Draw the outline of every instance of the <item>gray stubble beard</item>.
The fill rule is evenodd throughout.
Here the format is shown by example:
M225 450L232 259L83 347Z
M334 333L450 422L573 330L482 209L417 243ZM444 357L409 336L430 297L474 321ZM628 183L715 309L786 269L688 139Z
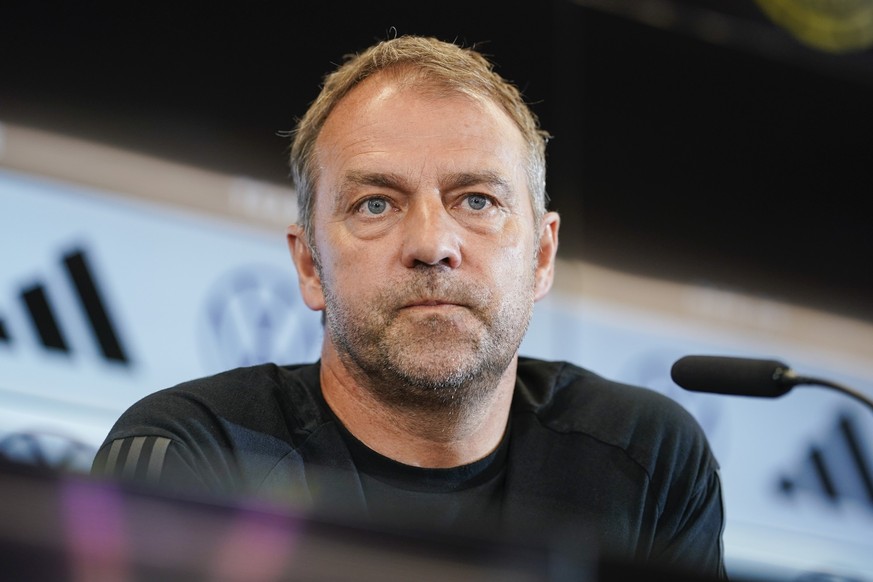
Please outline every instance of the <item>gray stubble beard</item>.
M413 412L436 412L459 415L477 410L490 398L517 352L529 324L533 307L531 276L530 294L514 303L505 301L495 313L487 310L493 294L480 292L460 283L447 284L438 267L423 267L412 282L387 286L368 317L350 313L328 284L324 285L326 304L326 326L341 360L356 382L370 392L376 399L395 409ZM424 330L402 331L390 320L404 300L431 291L435 288L464 302L484 332L459 338L464 346L449 346L445 334L458 334L457 324L437 315L423 320ZM455 362L439 361L439 354L431 353L432 361L426 361L423 350L439 348L445 358L455 356Z

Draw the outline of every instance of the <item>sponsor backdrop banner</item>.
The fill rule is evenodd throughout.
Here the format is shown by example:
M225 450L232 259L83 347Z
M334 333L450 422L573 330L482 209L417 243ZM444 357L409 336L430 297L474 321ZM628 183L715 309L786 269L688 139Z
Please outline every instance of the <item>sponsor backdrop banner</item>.
M134 401L151 392L191 378L262 361L300 362L312 360L320 354L321 318L302 304L282 231L268 233L132 199L125 199L14 173L0 172L0 315L0 397L3 401L1 427L8 432L60 433L92 446L99 445L117 415Z
M195 212L0 169L0 445L5 456L84 471L115 418L130 404L151 392L196 377L260 362L294 363L318 358L322 331L319 314L309 311L300 299L282 228L259 228ZM706 429L721 464L729 520L724 537L729 570L791 579L815 573L873 580L873 416L858 403L827 389L797 388L784 398L770 400L697 394L683 391L668 378L671 364L682 355L698 353L774 357L809 375L824 377L872 393L873 367L804 366L808 351L691 325L675 316L639 312L556 291L539 304L521 352L532 356L573 361L604 375L664 392L684 405Z

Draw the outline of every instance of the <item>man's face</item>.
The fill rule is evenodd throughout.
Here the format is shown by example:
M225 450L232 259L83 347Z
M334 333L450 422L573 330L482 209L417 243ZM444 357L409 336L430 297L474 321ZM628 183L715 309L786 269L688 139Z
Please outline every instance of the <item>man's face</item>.
M381 74L360 84L336 106L326 121L315 147L319 172L313 221L314 243L318 255L321 296L306 298L311 307L325 309L327 336L350 374L385 398L402 405L439 406L477 396L471 385L493 385L514 359L530 319L534 301L547 290L551 280L552 249L545 269L537 252L543 236L535 223L526 174L526 146L518 129L497 105L460 95L440 97L398 85ZM544 228L556 238L557 222Z

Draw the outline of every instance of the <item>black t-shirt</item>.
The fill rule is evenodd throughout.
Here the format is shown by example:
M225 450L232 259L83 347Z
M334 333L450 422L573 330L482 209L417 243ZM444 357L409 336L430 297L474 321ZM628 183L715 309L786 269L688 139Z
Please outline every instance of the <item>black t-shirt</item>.
M93 474L151 482L169 490L235 497L259 497L348 519L367 519L440 528L461 527L525 537L571 537L602 555L685 569L707 576L724 576L721 536L724 520L718 465L698 424L679 404L655 391L613 382L569 363L520 358L509 422L502 444L489 456L469 465L448 469L424 469L400 464L371 450L347 432L328 407L320 391L319 364L291 366L262 365L237 369L154 393L133 405L115 424L94 461Z
M508 439L506 434L497 449L485 457L470 464L449 468L422 468L399 463L372 450L352 435L337 420L337 425L345 441L359 475L368 515L381 517L391 523L414 527L425 527L441 531L486 529L499 522L508 447Z

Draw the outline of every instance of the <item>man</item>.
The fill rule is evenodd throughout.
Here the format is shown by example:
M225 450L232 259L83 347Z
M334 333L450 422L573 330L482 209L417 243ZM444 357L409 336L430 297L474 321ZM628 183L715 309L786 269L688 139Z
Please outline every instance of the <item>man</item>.
M479 53L429 38L401 37L374 45L333 72L295 131L291 158L300 207L299 223L288 228L288 242L306 305L324 313L325 335L320 362L301 366L264 365L230 371L152 394L126 412L109 434L94 463L94 473L146 479L179 490L268 497L315 510L427 528L475 528L524 536L576 534L606 555L690 569L706 575L723 575L721 540L723 517L717 464L697 423L675 403L652 391L613 383L572 365L524 358L517 354L535 304L551 287L558 243L559 215L546 211L544 134L516 88L499 77Z

